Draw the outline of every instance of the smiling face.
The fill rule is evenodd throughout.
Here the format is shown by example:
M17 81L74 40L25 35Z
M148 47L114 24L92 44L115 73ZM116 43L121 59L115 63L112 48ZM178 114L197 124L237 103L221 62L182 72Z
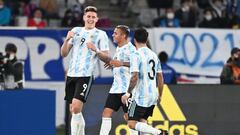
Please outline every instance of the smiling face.
M83 17L83 19L85 23L85 28L87 29L91 29L95 28L95 26L98 20L97 14L98 13L94 12L88 11L90 12L86 12Z
M112 34L114 43L119 43L122 39L123 37L121 32L120 29L116 28L114 30L113 36Z
M124 32L119 28L115 28L114 31L113 35L112 35L114 43L117 43L119 47L120 46L123 45L126 41L127 43L128 38L126 34L124 34Z
M112 36L113 36L113 40L115 44L116 43L120 46L124 44L128 41L128 38L130 31L129 27L125 25L118 25L114 30L114 32Z

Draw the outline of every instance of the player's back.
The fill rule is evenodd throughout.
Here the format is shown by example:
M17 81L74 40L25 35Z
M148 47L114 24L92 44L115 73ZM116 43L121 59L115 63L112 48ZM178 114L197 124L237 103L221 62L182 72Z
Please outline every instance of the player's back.
M156 103L158 97L158 93L156 85L156 78L157 72L161 70L160 62L159 61L157 56L153 51L146 47L142 47L137 50L137 56L135 57L139 57L135 60L137 60L139 72L139 79L137 84L135 88L135 96L137 104L141 105L142 106L148 107Z

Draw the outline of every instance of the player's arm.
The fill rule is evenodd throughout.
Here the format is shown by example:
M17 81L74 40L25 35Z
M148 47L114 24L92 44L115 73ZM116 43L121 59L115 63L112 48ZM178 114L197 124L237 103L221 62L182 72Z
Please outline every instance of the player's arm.
M162 95L164 84L164 80L163 76L162 71L161 63L159 59L157 59L157 65L156 63L157 69L157 75L156 73L157 77L156 75L157 79L157 84L159 96L158 99L160 104Z
M158 99L160 103L161 100L163 89L164 84L162 72L158 72L157 75L157 83L159 95Z
M106 63L109 63L111 60L112 59L109 55L109 51L97 51L96 53L100 60Z
M130 67L130 62L122 62L122 66Z
M96 47L93 43L89 42L87 43L86 43L88 48L95 52L96 52L96 53L100 60L101 60L106 63L109 63L111 60L112 59L109 55L109 51L101 51L97 48Z
M122 67L120 66L130 67L130 62L124 62L114 59L110 61L110 65L114 67Z
M121 99L123 104L127 104L128 99L130 96L132 92L138 81L139 77L138 72L132 72L132 77L131 75L130 83L128 88L127 93L124 94Z
M61 47L61 55L62 57L66 57L70 51L70 50L72 47L73 46L69 44L70 38L71 40L74 34L72 31L68 31L68 33L65 40L64 41Z
M140 62L140 58L138 54L136 53L134 53L130 55L130 66L131 76L129 86L127 92L123 95L121 101L122 99L123 104L127 104L128 103L127 101L131 94L139 79L139 65L141 64Z
M139 78L138 72L132 72L132 75L130 81L129 87L127 92L130 93L132 93L132 91L136 85Z

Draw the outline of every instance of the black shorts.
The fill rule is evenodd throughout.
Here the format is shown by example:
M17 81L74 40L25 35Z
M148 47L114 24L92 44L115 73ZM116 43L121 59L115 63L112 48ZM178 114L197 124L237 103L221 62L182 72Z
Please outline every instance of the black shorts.
M142 107L137 105L135 101L132 101L132 102L129 107L128 112L128 114L129 120L133 120L140 121L142 119L143 119L147 120L149 116L152 116L154 107L156 106L154 105L153 105L149 107Z
M85 103L89 94L91 86L92 86L93 78L94 77L67 77L65 91L65 98L64 98L67 102L71 104L72 103L72 99L75 98L80 100L84 103Z
M122 95L126 94L125 93L113 94L109 93L104 107L106 108L110 108L114 110L114 111L118 111L121 106L125 114L126 112L127 114L128 109L125 104L122 103L121 99Z

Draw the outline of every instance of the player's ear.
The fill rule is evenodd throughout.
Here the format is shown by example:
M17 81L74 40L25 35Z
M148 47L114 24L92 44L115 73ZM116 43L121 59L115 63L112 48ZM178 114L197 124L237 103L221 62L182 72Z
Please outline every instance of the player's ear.
M99 18L97 16L96 18L96 22L98 22Z
M86 21L86 14L84 14L83 17L83 21Z

